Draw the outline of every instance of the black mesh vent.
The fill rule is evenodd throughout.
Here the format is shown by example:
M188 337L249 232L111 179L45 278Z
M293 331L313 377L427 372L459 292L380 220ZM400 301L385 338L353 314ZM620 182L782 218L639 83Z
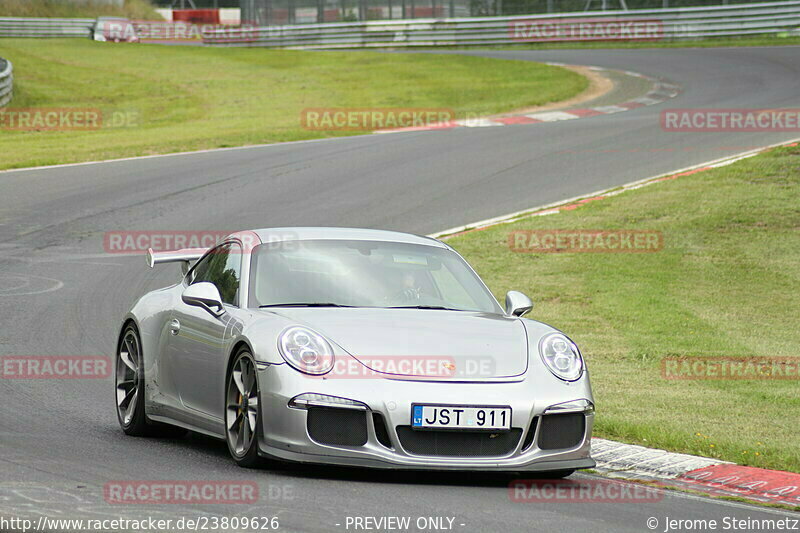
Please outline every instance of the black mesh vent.
M392 448L392 446L387 427L383 417L380 413L373 413L373 422L377 439L384 446L388 448Z
M409 426L397 426L397 431L401 446L411 454L431 456L458 457L488 457L505 456L514 451L521 437L522 429L514 428L507 432L492 433L488 432L442 431L428 430L422 431L414 430Z
M367 419L364 411L346 409L313 407L308 410L307 423L308 433L313 440L321 444L351 446L361 446L367 443Z
M533 443L533 441L536 431L538 421L538 417L534 417L526 434L522 447L522 451L525 451L530 448Z
M547 450L573 448L579 444L584 439L586 421L584 413L567 413L569 414L546 415L542 417L539 438L539 448Z

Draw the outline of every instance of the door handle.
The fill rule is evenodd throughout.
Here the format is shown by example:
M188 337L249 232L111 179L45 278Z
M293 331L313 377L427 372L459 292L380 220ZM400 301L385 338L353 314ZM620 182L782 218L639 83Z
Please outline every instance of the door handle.
M180 322L176 319L174 319L169 322L169 329L172 335L176 335L179 333L180 329Z

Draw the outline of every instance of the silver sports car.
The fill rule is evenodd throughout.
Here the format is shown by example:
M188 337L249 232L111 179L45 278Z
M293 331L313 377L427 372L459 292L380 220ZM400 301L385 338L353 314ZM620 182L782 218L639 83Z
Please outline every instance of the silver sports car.
M121 427L129 436L190 430L226 440L232 458L241 466L253 466L263 458L302 462L385 468L519 471L546 471L553 476L568 475L576 469L594 467L589 451L594 407L588 372L577 346L563 333L543 323L521 318L533 305L523 293L508 292L504 310L465 260L448 245L431 238L387 231L335 228L282 228L240 232L231 235L212 248L146 254L150 265L175 261L183 264L183 277L175 285L143 295L125 317L119 334L115 369L116 407Z

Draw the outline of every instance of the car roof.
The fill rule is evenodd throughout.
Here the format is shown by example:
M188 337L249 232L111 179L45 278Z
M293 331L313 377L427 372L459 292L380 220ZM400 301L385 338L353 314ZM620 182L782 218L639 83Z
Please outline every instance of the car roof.
M262 242L296 241L305 240L355 240L393 242L424 245L442 248L449 248L445 244L433 238L406 233L392 231L358 228L330 227L284 227L282 228L268 228L253 230Z

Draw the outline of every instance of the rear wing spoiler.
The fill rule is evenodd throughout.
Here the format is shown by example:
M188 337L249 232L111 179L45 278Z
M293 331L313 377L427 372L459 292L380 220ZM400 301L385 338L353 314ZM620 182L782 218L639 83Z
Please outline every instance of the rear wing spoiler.
M153 268L156 264L176 262L181 262L182 271L184 275L188 272L192 262L196 261L204 255L209 250L205 248L184 249L172 251L160 252L155 252L152 248L148 248L146 255L146 260L149 267Z

